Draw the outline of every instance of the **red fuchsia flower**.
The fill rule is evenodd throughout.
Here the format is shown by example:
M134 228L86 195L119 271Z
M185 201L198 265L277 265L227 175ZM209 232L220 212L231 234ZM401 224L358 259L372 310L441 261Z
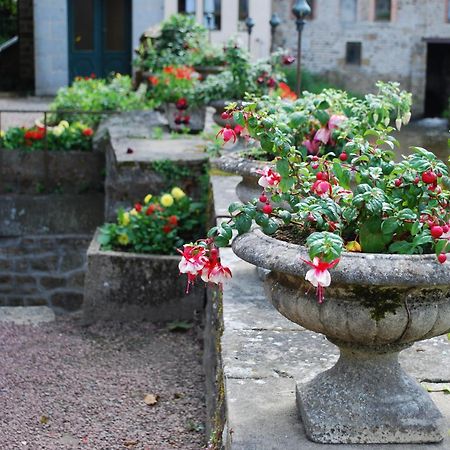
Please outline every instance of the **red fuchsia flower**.
M337 128L341 123L347 119L347 117L343 115L332 115L329 120L326 126L319 129L314 136L314 140L319 141L326 145L331 141L331 135L333 130Z
M280 183L282 178L280 174L269 167L267 166L262 169L258 169L257 168L256 173L262 175L258 181L258 184L264 188L273 187L277 187L279 183Z
M224 284L227 280L231 278L232 276L231 270L227 267L223 266L219 261L215 261L205 266L201 273L201 277L204 282L211 282L220 285Z
M244 129L244 127L240 125L236 125L234 128L234 132L235 132L238 137Z
M187 115L182 118L182 122L183 124L188 125L190 122L190 117L191 116Z
M331 184L327 181L323 180L317 180L312 186L311 190L316 194L320 196L320 197L324 197L328 196L332 194L332 188Z
M234 144L237 140L237 136L236 132L232 129L230 124L226 124L225 128L224 128L217 133L216 138L218 138L218 136L222 136L223 139L225 143L229 142L232 138Z
M317 257L315 257L312 262L307 261L303 259L303 261L311 267L313 267L305 274L305 280L310 282L316 289L318 301L320 304L323 303L324 295L324 288L329 286L331 283L331 276L328 270L335 267L339 263L340 259L339 258L329 263L322 261Z
M274 78L272 77L271 77L267 80L266 85L270 88L274 88L276 86L276 82Z
M295 57L291 55L283 55L282 59L282 63L285 65L290 65L294 63L295 61Z
M83 131L83 135L87 137L89 137L93 135L93 130L90 128L85 128Z
M178 267L179 267L180 273L184 273L189 274L196 276L202 271L205 266L209 261L207 254L207 250L205 247L198 245L187 244L183 246L183 251L178 250L182 257Z
M188 108L188 103L186 99L184 98L180 98L176 103L175 105L178 110L184 110Z
M303 145L306 147L308 155L316 155L319 153L321 142L313 139L314 140L307 140L303 141L302 145Z

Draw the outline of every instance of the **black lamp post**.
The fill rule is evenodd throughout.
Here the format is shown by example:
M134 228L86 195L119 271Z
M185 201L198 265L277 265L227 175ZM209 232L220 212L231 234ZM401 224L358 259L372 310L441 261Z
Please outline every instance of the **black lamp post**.
M302 37L302 33L305 23L305 17L311 14L311 8L306 0L297 0L294 5L292 9L293 13L296 18L296 24L298 35L297 60L297 82L296 87L297 95L300 96L301 92L301 51Z
M274 50L274 37L276 29L281 23L281 20L279 16L275 13L273 13L269 22L271 27L271 52L275 51Z
M255 25L255 21L250 17L248 16L245 21L245 24L247 28L248 38L248 50L250 53L251 49L251 36L252 30Z

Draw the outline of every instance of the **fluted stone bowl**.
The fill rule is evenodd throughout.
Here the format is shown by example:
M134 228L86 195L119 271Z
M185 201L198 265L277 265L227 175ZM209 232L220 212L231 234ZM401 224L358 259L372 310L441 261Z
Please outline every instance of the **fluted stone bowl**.
M310 268L301 259L309 260L306 248L271 238L256 229L235 239L232 250L242 259L271 271L265 281L267 296L278 311L290 320L310 330L323 334L340 349L340 359L333 368L320 374L309 383L297 385L297 405L308 436L313 441L327 443L407 443L440 442L445 434L444 419L423 388L403 371L398 362L398 353L415 342L450 332L450 266L438 264L435 255L405 255L344 253L338 265L331 270L332 282L326 290L324 304L319 304L305 275Z
M222 156L214 161L215 166L224 171L242 176L242 180L236 187L236 193L240 201L244 203L251 201L261 195L263 188L258 185L258 181L261 176L255 171L268 166L274 166L272 163L264 161L258 161L243 157L236 153L231 153Z

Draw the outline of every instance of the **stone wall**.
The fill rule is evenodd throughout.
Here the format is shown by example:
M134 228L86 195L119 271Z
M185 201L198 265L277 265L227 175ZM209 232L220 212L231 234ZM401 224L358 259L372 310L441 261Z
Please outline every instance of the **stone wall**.
M17 306L48 305L58 312L79 309L83 300L84 275L86 266L86 251L96 227L104 222L104 199L103 186L104 154L94 152L32 152L0 150L0 305Z
M30 235L15 237L0 237L0 306L29 306L46 305L52 307L56 312L65 311L70 311L80 308L83 300L83 291L85 271L86 251L92 235Z
M405 89L412 91L414 96L414 113L423 114L425 94L427 45L425 40L429 38L450 38L450 25L447 21L446 0L423 1L409 0L393 0L392 18L390 22L373 21L373 1L357 2L356 21L348 21L347 11L340 6L350 2L339 0L315 1L315 13L313 19L306 24L303 35L303 62L305 67L314 73L320 74L350 90L363 92L372 91L376 80L388 80L399 81ZM295 28L295 21L291 13L292 0L272 0L273 11L278 13L284 22L278 29L276 35L276 45L284 45L294 50L297 45L297 34ZM361 65L346 64L346 42L362 42L362 58Z

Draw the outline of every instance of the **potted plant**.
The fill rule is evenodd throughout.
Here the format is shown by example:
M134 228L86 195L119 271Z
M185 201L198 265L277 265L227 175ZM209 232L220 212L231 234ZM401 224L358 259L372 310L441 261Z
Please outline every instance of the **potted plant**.
M220 74L225 69L226 61L225 54L222 48L206 43L193 51L193 66L196 72L200 74L202 80L204 80L210 75Z
M319 94L304 92L302 97L292 102L277 96L267 96L260 100L249 101L244 108L232 104L226 113L233 116L236 122L241 128L240 133L246 136L252 143L249 148L236 153L226 154L214 162L220 169L241 175L243 179L237 187L237 193L240 200L245 202L259 196L261 188L258 184L261 170L264 166L268 166L280 153L292 148L304 157L308 156L315 157L332 152L342 158L347 158L342 148L349 139L361 132L387 125L394 119L397 127L401 128L402 118L409 122L410 115L411 95L399 89L398 83L388 83L378 82L378 94L368 94L362 99L355 98L342 91L334 89L325 89ZM237 139L231 131L222 131L221 136L224 141Z
M154 321L185 320L193 318L195 311L203 308L205 290L199 285L188 299L183 298L185 290L185 283L178 275L179 258L177 254L177 248L201 235L206 225L206 209L203 203L193 201L178 187L174 187L170 192L157 196L147 195L144 201L127 210L119 210L116 223L107 223L98 230L88 250L88 265L85 286L84 313L86 322L90 322L101 318L106 320L121 318L122 320L145 319Z
M308 383L297 385L297 404L308 438L321 443L411 443L440 442L446 432L444 420L424 389L403 371L398 362L398 352L418 341L447 333L450 329L450 272L445 264L450 246L450 181L446 165L425 149L415 147L413 154L396 163L394 149L398 142L390 134L394 129L380 122L375 129L344 139L340 153L330 152L313 156L300 153L293 147L280 147L273 174L261 173L260 184L264 189L264 207L259 211L255 201L244 204L234 203L228 208L232 219L210 230L208 238L200 241L183 256L181 271L189 274L189 282L205 272L216 258L217 247L228 245L234 229L240 235L233 243L233 251L246 261L271 271L265 282L268 297L281 314L306 328L323 334L340 349L341 356L337 364ZM275 123L268 136L276 143L281 130ZM409 121L409 113L405 112L400 120ZM310 291L310 285L315 288L316 296ZM254 222L260 227L251 230Z
M192 67L184 66L177 67L173 66L169 66L164 68L162 72L152 77L153 91L153 97L165 105L165 110L170 130L179 131L188 130L191 132L201 132L204 127L206 110L202 96L197 94L195 87L199 82L198 74L194 71Z

